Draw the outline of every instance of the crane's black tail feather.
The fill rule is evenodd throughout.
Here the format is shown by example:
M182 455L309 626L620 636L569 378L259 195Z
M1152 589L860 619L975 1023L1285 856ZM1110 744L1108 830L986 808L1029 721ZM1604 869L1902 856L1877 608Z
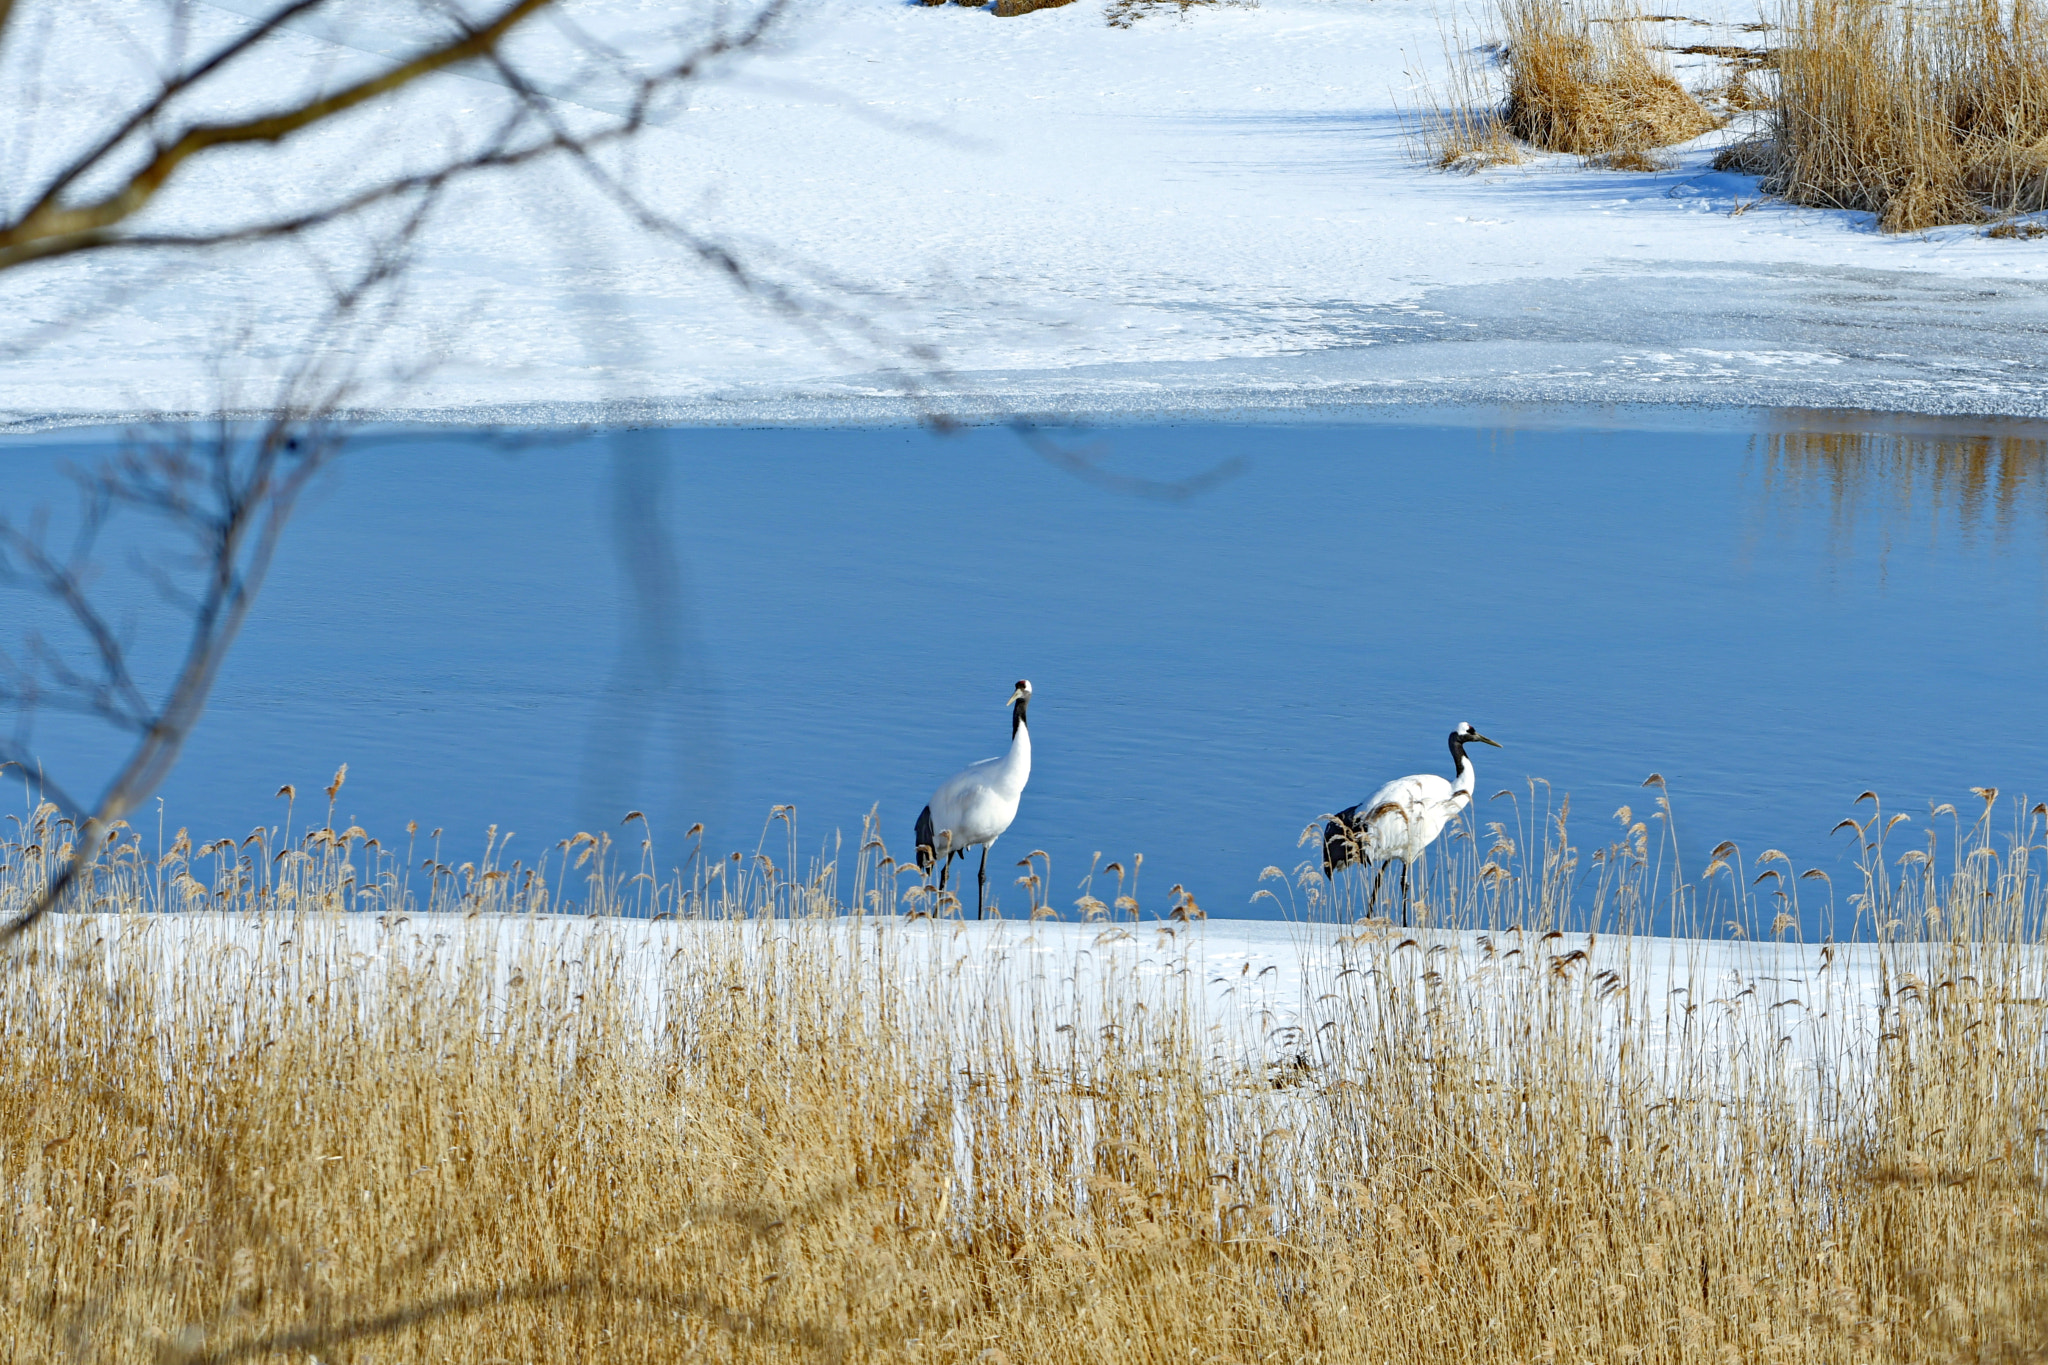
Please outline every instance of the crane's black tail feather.
M920 813L915 825L916 859L919 868L928 874L932 871L935 861L935 833L930 808L928 804Z
M1323 866L1326 878L1333 877L1335 871L1359 861L1360 848L1363 832L1357 817L1359 808L1355 805L1337 813L1325 827L1323 845Z

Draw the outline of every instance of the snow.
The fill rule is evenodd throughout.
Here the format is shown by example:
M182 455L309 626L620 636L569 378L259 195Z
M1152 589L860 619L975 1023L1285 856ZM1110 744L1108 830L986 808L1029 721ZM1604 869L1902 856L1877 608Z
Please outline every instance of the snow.
M514 971L567 974L563 992L600 990L659 1038L669 990L692 971L759 955L764 935L782 935L841 972L834 995L897 991L910 1006L893 1014L965 1065L1015 1039L1046 1046L1068 1027L1092 1033L1111 1020L1127 1026L1144 1011L1163 1021L1185 1004L1212 1060L1230 1069L1287 1066L1311 1057L1342 1069L1358 1060L1332 1054L1323 1030L1337 1019L1354 1045L1384 1024L1398 1030L1447 1000L1459 1003L1460 1027L1512 1052L1538 1000L1576 999L1609 1047L1648 1046L1648 1073L1673 1089L1702 1082L1740 1088L1763 1066L1809 1099L1870 1074L1893 991L1920 990L1994 957L2030 980L2040 967L2038 952L1932 943L1830 944L1404 929L1381 922L1342 925L1240 920L1129 923L871 918L713 921L444 914L192 914L55 915L39 932L49 964L90 960L117 986L123 957L152 979L206 978L213 988L177 992L184 1008L206 1011L218 1000L260 1001L275 978L326 982L339 970L361 983L370 1009L387 971L403 965L408 983L433 970L460 992L476 988L465 967L481 964L494 999L502 1002ZM1412 994L1418 1015L1381 1013L1388 992Z
M2047 413L2048 248L1962 228L1888 238L1865 215L1758 204L1755 181L1707 168L1738 125L1677 150L1673 170L1649 175L1590 170L1557 156L1471 176L1421 169L1409 154L1401 111L1442 68L1446 25L1477 42L1484 18L1417 0L1286 0L1153 13L1120 30L1093 0L1018 18L890 0L815 0L774 45L691 90L616 166L649 203L747 251L774 278L853 306L896 343L934 344L945 362L937 404L968 419L1020 411L1094 417L1342 411L1372 404L1616 403L1854 407L1968 414ZM431 362L423 375L365 383L357 401L383 416L477 422L894 420L915 413L886 371L892 348L841 330L825 340L743 297L679 249L636 230L570 167L470 184L429 225L400 320L346 347L366 377ZM178 259L108 256L52 262L0 275L0 424L36 426L260 402L321 312L326 275L361 247L343 230L315 240ZM435 76L394 105L173 184L144 225L169 231L238 220L270 204L299 204L479 138L513 96L480 70ZM0 75L7 181L54 162L163 60L172 32L146 0L23 3ZM414 6L378 0L302 26L275 48L286 88L335 81L387 62L419 24ZM570 120L592 120L624 98L617 82L578 80L563 32L541 25L524 40ZM569 0L574 22L653 61L634 38L688 5ZM1730 27L1756 17L1747 4L1702 0L1670 42L1759 41ZM258 4L189 5L194 47L238 31ZM261 108L266 90L246 85L211 95L221 114ZM1711 60L1679 57L1680 76L1705 84Z

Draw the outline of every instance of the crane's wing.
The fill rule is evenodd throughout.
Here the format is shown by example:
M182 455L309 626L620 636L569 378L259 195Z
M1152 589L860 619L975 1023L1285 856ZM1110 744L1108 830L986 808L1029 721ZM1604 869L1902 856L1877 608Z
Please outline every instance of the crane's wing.
M1363 830L1358 823L1359 806L1352 806L1336 813L1325 826L1323 842L1323 868L1326 878L1333 877L1335 871L1364 858Z
M1365 820L1376 827L1383 820L1394 822L1391 828L1419 820L1436 805L1451 798L1451 784L1436 774L1420 774L1397 779L1386 784L1359 806Z
M1414 828L1439 823L1455 808L1452 784L1434 774L1418 774L1388 782L1362 802L1337 813L1324 829L1324 869L1327 877L1352 862L1373 861L1392 854L1409 843Z
M944 782L934 794L931 805L943 815L963 804L972 794L989 785L989 774L1002 763L1000 758L988 758L972 764Z

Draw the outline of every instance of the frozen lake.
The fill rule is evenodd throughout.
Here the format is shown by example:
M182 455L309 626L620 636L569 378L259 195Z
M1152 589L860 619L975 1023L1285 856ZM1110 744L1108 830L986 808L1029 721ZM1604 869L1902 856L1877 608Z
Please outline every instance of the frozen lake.
M1828 832L1867 787L1924 826L1931 802L1968 802L1973 784L2048 795L2039 701L2048 652L2048 457L2029 433L1920 425L1859 436L1804 417L1662 414L1652 427L1575 427L1503 415L1445 424L1131 426L1056 436L1051 456L1007 430L689 429L549 438L384 434L345 457L301 514L267 593L163 802L166 825L218 836L281 820L280 783L297 784L301 818L341 762L350 766L338 813L391 841L409 819L444 830L444 856L474 857L489 825L516 832L514 856L641 809L674 862L696 820L715 849L754 848L772 804L794 803L801 845L814 850L878 805L885 835L907 856L912 820L937 781L1008 743L1004 700L1017 677L1033 680L1034 775L991 879L1031 849L1051 853L1054 905L1068 904L1091 859L1147 859L1139 894L1150 909L1183 882L1213 915L1246 914L1261 868L1298 864L1303 825L1405 772L1450 772L1445 734L1466 719L1506 747L1479 750L1479 820L1513 820L1535 776L1572 795L1575 843L1606 844L1618 805L1648 810L1647 774L1667 778L1689 867L1724 837L1844 875L1852 849ZM69 505L55 467L109 453L109 439L12 439L6 511ZM45 763L90 790L111 743L45 715L33 735ZM105 590L130 596L143 655L162 645L131 566L111 561Z

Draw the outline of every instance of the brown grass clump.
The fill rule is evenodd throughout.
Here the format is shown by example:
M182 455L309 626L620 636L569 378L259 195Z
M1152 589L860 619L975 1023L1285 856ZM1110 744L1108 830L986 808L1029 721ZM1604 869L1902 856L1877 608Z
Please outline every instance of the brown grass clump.
M1633 16L1623 12L1598 17L1557 0L1500 0L1498 10L1505 31L1508 84L1504 121L1515 136L1538 148L1592 157L1639 153L1686 141L1720 125L1718 121L1654 58Z
M1595 168L1630 172L1653 173L1668 168L1669 163L1641 150L1632 149L1586 157L1586 164Z
M1986 232L1986 236L1995 239L2018 240L2033 240L2048 235L2048 227L2038 222L2007 222L1992 226Z
M1902 6L1879 0L1789 0L1784 16L1785 40L1776 55L1781 95L1758 150L1743 154L1749 164L1765 166L1770 189L1793 203L1871 211L1885 232L1905 232L2048 208L2048 24L2031 0L1948 0L1932 6Z
M998 17L1013 17L1041 10L1059 7L1076 2L1073 0L994 0L993 13Z
M565 842L553 867L411 865L356 830L175 846L158 860L130 837L86 878L95 912L46 922L0 978L0 1344L18 1361L892 1361L970 1365L1145 1361L1628 1362L2030 1360L2048 1330L2048 1069L2039 1017L2048 977L2038 816L1992 837L1992 795L1944 857L1886 849L1883 811L1857 823L1873 944L1774 944L1768 918L1817 884L1725 845L1687 882L1630 811L1582 877L1560 813L1527 829L1453 832L1420 894L1433 927L1404 934L1377 920L1321 933L1299 991L1274 992L1252 966L1214 983L1228 929L1114 924L961 926L895 917L897 868L871 836L852 865L795 877L764 854L627 877L602 837ZM0 909L17 904L64 856L66 829L41 810L6 845ZM1657 946L1625 931L1650 909L1747 924L1754 942ZM1599 939L1547 930L1578 886L1597 898Z
M1506 39L1499 49L1505 98L1492 98L1490 77L1450 33L1446 38L1449 88L1443 92L1427 84L1412 136L1421 160L1440 167L1465 169L1519 159L1516 144L1586 157L1590 165L1633 170L1662 170L1654 150L1692 139L1721 122L1677 82L1643 40L1639 18L1622 8L1602 15L1555 0L1495 0L1493 17Z
M1748 137L1724 147L1715 157L1711 164L1714 170L1757 176L1769 183L1775 175L1781 163L1779 144L1773 136L1761 135Z
M1706 97L1731 114L1748 113L1770 108L1775 105L1775 93L1759 84L1758 73L1762 68L1737 60L1730 62L1722 81L1705 92Z

